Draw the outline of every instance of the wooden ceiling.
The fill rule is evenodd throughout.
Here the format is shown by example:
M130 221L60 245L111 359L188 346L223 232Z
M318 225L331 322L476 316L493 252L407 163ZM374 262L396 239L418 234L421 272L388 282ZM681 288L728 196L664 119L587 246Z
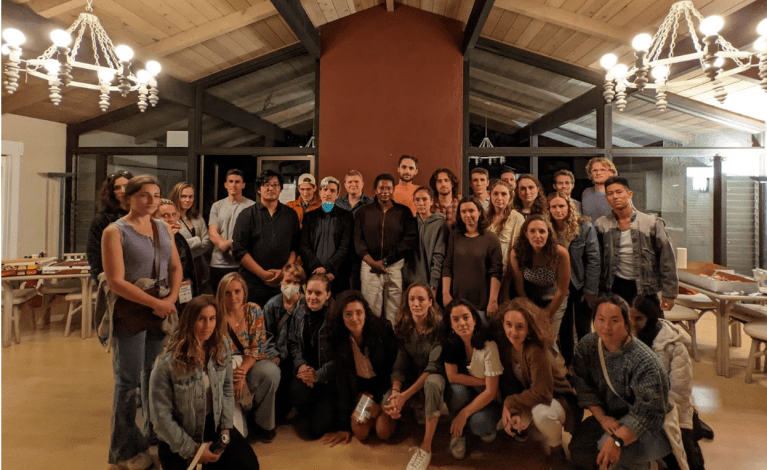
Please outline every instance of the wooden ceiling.
M139 58L160 60L166 73L188 84L287 48L300 41L270 0L94 0L94 10L115 44L129 44ZM597 70L599 57L612 51L628 63L632 56L630 41L637 33L654 31L675 0L496 0L481 32L482 37L574 65ZM511 132L535 120L592 88L590 84L476 50L472 51L470 109L473 123L484 123L484 117ZM314 114L314 59L304 54L207 89L209 93L280 127L300 133L310 130ZM65 90L63 102L58 108L49 103L46 85L31 79L10 96L3 91L2 112L74 124L101 114L91 91ZM655 136L663 129L680 139L699 123L666 112L663 119L676 122L669 128L644 101L636 105L632 103L622 119L626 127ZM368 8L383 8L386 0L299 0L315 28ZM163 130L186 129L188 118L177 106L165 106L150 112L161 114L141 126L142 117L135 117L120 129L143 140L162 139ZM87 0L13 0L48 22L67 28L83 10ZM693 0L703 15L719 14L725 17L747 7L756 12L754 25L767 14L767 0ZM405 0L400 3L458 20L466 25L475 0ZM253 133L236 129L212 117L206 117L203 139L211 145L241 145L253 139ZM733 45L740 48L756 38L756 32L726 22L725 38L730 30L739 33ZM713 88L708 84L677 92L681 95L702 101L713 100ZM732 90L748 91L759 85L754 81L740 77L730 79ZM3 0L3 27L13 23L14 15L6 13L8 0ZM113 96L111 111L134 101ZM24 30L29 35L40 35L47 43L47 31ZM26 58L41 52L25 49ZM748 114L749 109L738 109L739 113Z

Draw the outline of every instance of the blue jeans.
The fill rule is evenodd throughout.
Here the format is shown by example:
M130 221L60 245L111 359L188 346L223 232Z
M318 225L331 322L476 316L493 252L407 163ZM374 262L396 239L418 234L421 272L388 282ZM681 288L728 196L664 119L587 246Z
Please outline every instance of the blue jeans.
M471 415L467 421L470 429L476 436L488 436L496 432L497 424L501 418L501 404L494 400L480 410ZM458 384L450 384L447 403L451 414L456 414L475 399L480 393L476 388Z
M115 383L110 445L108 463L118 463L132 458L140 453L148 450L148 439L152 431L148 417L149 406L148 397L149 376L156 358L164 347L166 336L159 326L139 333L113 336L113 370ZM142 431L136 424L136 391L140 386L142 409L145 419Z

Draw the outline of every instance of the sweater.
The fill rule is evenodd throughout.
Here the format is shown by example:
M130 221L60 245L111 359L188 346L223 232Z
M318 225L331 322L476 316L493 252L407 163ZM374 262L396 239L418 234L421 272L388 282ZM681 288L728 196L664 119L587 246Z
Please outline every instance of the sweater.
M438 287L441 279L443 262L445 257L448 232L443 213L438 212L433 214L424 221L420 216L416 216L418 229L418 243L416 247L407 258L403 271L403 278L405 287L415 282L425 282L434 289Z
M469 301L479 310L485 310L489 301L490 285L490 278L494 277L500 281L503 275L503 266L500 242L494 233L488 232L473 238L466 237L457 230L453 230L449 235L447 252L443 266L442 277L451 277L451 296L456 299L465 299Z

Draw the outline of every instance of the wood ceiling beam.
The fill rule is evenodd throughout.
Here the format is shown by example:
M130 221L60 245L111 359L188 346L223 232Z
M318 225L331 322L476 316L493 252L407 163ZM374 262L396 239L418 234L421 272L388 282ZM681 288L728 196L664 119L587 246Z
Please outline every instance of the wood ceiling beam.
M559 127L564 130L592 140L596 143L597 134L596 130L579 124L571 123L565 123ZM614 144L623 147L642 147L642 146L633 142L613 136L612 139Z
M304 45L312 58L318 60L321 55L321 49L320 34L309 18L299 0L271 0L271 2L302 44Z
M531 121L538 119L543 113L536 111L536 110L522 104L507 100L490 94L475 90L470 90L470 99L475 99L481 101L486 101L507 108Z
M38 14L44 18L51 18L67 12L76 8L83 7L87 5L87 0L70 0L55 6L47 8L38 12Z
M549 102L562 103L569 101L567 97L518 81L501 76L472 65L470 72L471 79L477 79L495 86L501 87L510 91L520 93Z
M463 55L466 56L469 51L474 48L489 15L496 0L475 0L473 7L464 30L462 49Z
M268 88L261 89L255 94L234 100L233 103L240 107L249 109L261 100L265 99L271 95L288 89L313 83L315 80L315 73L314 72L298 77Z
M301 123L314 119L314 110L312 110L303 114L294 117L284 121L280 121L280 127L284 128L288 128Z
M71 129L78 135L102 128L108 125L122 121L141 114L140 110L136 104L131 104L106 113L70 126ZM160 100L155 108L148 108L147 112L151 112L168 104L168 102Z
M566 103L552 112L545 115L520 130L512 136L521 141L527 140L530 136L538 135L560 126L565 123L578 118L588 113L599 105L603 104L604 99L599 89L595 88L590 91Z
M140 134L135 137L137 144L142 144L151 141L157 140L162 137L166 136L168 131L179 131L188 130L189 119L185 118L162 126Z
M265 110L256 113L259 117L263 118L277 114L302 105L314 101L314 93L307 93L305 95L290 101L266 108Z
M388 12L393 12L394 10L394 0L386 0L386 8Z
M142 47L143 55L149 56L162 57L246 26L278 14L271 2L264 1L240 11L235 12L170 37L161 40L148 46ZM263 48L265 44L261 43L258 48Z
M532 18L594 36L605 40L617 42L623 44L630 44L636 34L634 30L611 25L584 15L580 15L569 11L528 0L496 0L495 5L500 8Z
M286 135L284 130L235 105L208 93L203 94L203 112L211 116L231 123L260 135L270 137L277 141L284 141Z
M669 129L659 125L655 125L637 118L615 111L613 114L613 123L636 130L649 135L662 138L665 140L686 144L690 143L692 139L690 135Z
M219 85L271 66L303 55L307 53L306 49L302 43L298 42L262 56L255 58L192 82L193 85L209 88Z

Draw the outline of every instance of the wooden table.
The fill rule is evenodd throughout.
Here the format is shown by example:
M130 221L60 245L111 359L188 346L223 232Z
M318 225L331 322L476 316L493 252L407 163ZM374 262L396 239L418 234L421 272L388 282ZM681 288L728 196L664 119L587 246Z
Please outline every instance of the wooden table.
M707 296L716 304L716 308L715 312L717 319L716 368L716 373L721 376L730 377L730 373L729 369L730 359L729 349L730 345L729 327L730 313L730 309L734 304L739 302L746 303L754 303L767 304L767 295L762 295L756 296L733 294L728 294L715 292L687 283L679 281L679 286L696 291Z
M11 343L12 315L13 303L13 287L12 282L17 281L35 281L41 279L46 280L51 279L79 279L81 283L82 297L83 295L82 309L83 323L87 326L81 329L81 338L84 339L91 336L92 311L92 287L93 283L91 279L90 274L86 272L77 274L39 274L18 276L6 276L2 277L2 299L3 303L2 324L2 347L9 347Z

